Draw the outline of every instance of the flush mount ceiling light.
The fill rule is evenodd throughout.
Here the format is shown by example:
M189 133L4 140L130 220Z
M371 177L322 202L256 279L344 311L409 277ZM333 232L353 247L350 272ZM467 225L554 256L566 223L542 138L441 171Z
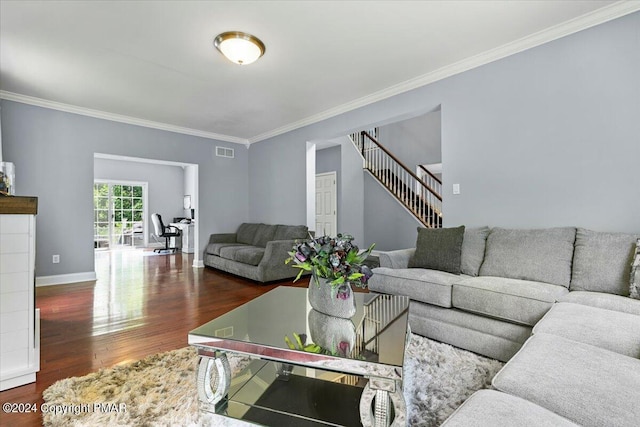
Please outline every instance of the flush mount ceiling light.
M263 55L266 49L264 44L257 37L243 32L235 31L230 31L218 35L214 40L214 46L228 59L236 64L245 65L249 64L255 61Z

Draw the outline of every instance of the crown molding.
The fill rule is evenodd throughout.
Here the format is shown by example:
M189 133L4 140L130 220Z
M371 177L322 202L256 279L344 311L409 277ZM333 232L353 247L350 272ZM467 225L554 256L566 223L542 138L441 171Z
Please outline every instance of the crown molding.
M76 114L139 126L188 135L221 141L240 144L247 146L250 142L246 139L188 128L143 119L86 108L16 93L0 90L0 98L7 100L51 109Z
M487 64L512 55L544 44L640 10L640 0L623 0L597 10L506 44L465 59L423 75L400 83L374 93L287 125L247 139L250 144L271 138L302 127L310 125L394 96Z

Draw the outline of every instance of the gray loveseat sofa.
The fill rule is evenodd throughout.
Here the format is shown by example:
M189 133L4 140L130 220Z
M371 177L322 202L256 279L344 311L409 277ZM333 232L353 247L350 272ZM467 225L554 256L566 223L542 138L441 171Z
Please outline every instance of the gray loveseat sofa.
M308 227L301 225L275 225L251 223L242 223L235 233L212 234L204 254L204 265L260 282L268 282L295 277L299 271L284 263L296 240L308 238Z
M468 426L576 426L636 426L640 417L640 300L628 297L632 293L637 299L640 276L632 267L632 260L639 264L638 248L640 235L596 232L584 229L511 230L486 228L465 229L461 261L461 275L429 270L407 268L413 249L379 254L381 266L368 284L376 292L405 294L411 297L410 322L413 332L508 362L492 381L493 390L482 390L475 393L443 424L447 427Z

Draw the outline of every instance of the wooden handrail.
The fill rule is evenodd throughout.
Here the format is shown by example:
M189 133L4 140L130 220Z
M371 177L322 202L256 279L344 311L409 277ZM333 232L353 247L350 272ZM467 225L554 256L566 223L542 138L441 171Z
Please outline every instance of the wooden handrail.
M371 140L371 141L394 161L399 165L411 176L419 182L440 201L442 201L442 197L432 188L420 178L403 163L394 155L370 135L365 131L361 131L361 135ZM364 153L364 151L364 140L362 149Z
M441 185L442 185L442 181L438 178L422 165L418 165L418 167L422 169L425 172L433 179Z

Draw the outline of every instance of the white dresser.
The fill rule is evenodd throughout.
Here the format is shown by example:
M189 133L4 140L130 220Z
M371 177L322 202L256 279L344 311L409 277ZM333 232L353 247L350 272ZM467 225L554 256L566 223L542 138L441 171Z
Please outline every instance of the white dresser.
M35 307L35 271L35 216L37 212L37 198L29 197L12 197L0 196L0 391L6 389L34 382L40 365L39 312Z

